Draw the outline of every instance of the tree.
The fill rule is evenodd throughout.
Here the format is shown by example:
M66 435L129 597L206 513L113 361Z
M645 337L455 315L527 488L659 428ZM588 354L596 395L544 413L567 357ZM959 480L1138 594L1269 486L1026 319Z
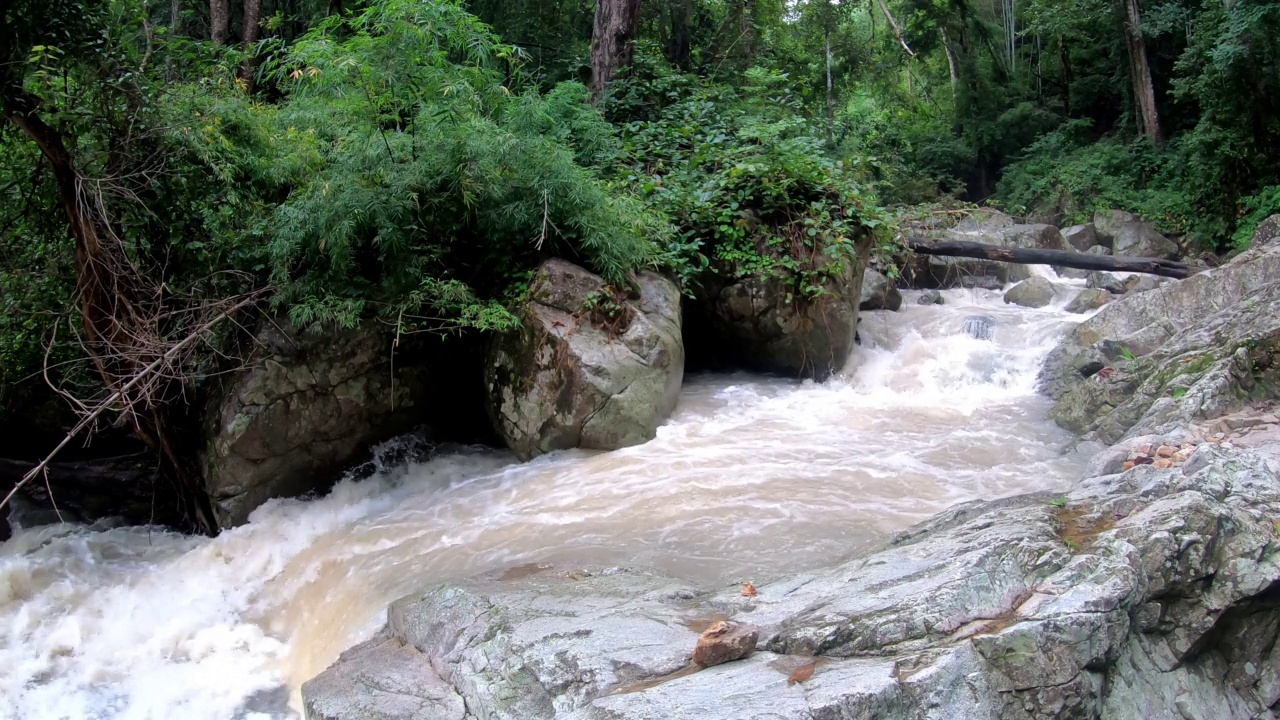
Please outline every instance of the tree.
M633 45L639 21L640 0L598 0L595 13L591 48L592 76L590 88L592 102L597 102L619 68L629 66L632 59Z
M210 32L213 45L226 45L230 35L229 14L229 0L210 0Z
M1142 21L1138 0L1122 0L1126 46L1128 51L1129 71L1137 113L1137 123L1139 133L1148 137L1157 145L1163 142L1151 70L1145 41L1142 32Z
M242 47L246 55L241 71L241 79L251 92L253 85L253 78L256 68L256 63L251 54L260 36L260 26L261 0L244 0L243 11Z
M691 30L692 0L668 0L667 6L670 25L670 35L667 43L666 54L669 61L675 66L683 70L689 70L691 59Z

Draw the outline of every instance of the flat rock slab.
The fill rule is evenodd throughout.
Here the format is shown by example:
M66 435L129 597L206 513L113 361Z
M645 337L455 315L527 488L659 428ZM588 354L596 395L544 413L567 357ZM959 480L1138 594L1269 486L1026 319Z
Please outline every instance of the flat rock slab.
M439 704L418 717L456 717L443 681L465 702L465 718L604 720L818 718L1014 718L1219 718L1227 720L1267 717L1280 698L1280 655L1269 641L1280 628L1279 476L1266 459L1244 450L1205 442L1178 467L1161 469L1145 464L1117 474L1114 461L1133 449L1119 446L1092 464L1093 474L1068 491L962 504L898 536L883 550L822 572L761 584L755 596L745 597L738 586L708 592L663 575L628 569L551 569L489 577L399 600L389 611L388 627L369 649L350 653L303 688L308 717L332 720L398 716L389 710L368 711L374 691L399 693L395 702ZM759 650L742 659L700 670L691 660L700 634L720 622L759 628ZM369 668L371 651L392 667ZM1177 446L1179 436L1143 440Z

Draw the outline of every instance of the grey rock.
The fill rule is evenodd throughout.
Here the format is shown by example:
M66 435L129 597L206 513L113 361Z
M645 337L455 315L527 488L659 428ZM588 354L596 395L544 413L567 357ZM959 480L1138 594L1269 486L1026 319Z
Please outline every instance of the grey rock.
M1253 248L1261 248L1271 244L1280 238L1280 213L1269 217L1260 222L1253 234L1250 247Z
M1085 313L1103 306L1110 302L1112 298L1111 294L1107 291L1095 288L1087 288L1082 290L1065 306L1065 310L1070 313Z
M390 364L390 339L378 328L367 325L353 331L317 326L299 329L282 320L264 323L257 335L257 348L246 368L225 382L211 409L201 461L205 484L221 527L243 524L252 510L271 498L296 496L322 488L371 445L407 431L421 420L426 368L398 368L393 381Z
M940 292L936 290L924 290L917 299L917 304L924 305L944 304L944 299Z
M869 238L859 242L855 257L847 261L841 274L826 280L822 294L811 300L796 299L789 283L778 277L750 275L732 283L720 285L709 283L693 309L706 329L719 364L798 377L824 379L842 368L854 346L857 318L870 242Z
M1079 251L1086 252L1098 245L1099 239L1097 231L1095 227L1092 223L1081 224L1066 228L1061 231L1064 238L1070 245Z
M1113 294L1121 295L1126 292L1126 282L1110 273L1099 271L1089 273L1086 283L1086 288L1093 288L1105 290Z
M1182 329L1191 329L1218 312L1240 307L1243 299L1280 279L1280 244L1271 244L1247 251L1221 267L1210 269L1179 281L1167 283L1145 292L1131 293L1111 304L1069 332L1047 357L1039 376L1039 389L1054 399L1060 398L1081 382L1076 369L1106 340L1121 342L1139 356L1148 355ZM1233 332L1248 332L1245 328L1235 325ZM1146 351L1137 353L1135 346L1141 345ZM1140 337L1142 342L1135 344L1134 339Z
M979 340L991 340L994 334L995 324L993 319L987 316L977 315L965 317L961 329L964 334Z
M684 352L681 336L680 294L674 283L652 272L637 273L638 298L626 298L610 292L598 276L563 260L549 260L540 267L534 280L531 298L521 313L521 327L494 338L484 365L487 406L495 428L519 458L526 459L558 449L581 448L608 450L643 443L653 438L657 427L673 411L683 376Z
M1054 288L1048 280L1039 276L1035 276L1019 283L1006 291L1003 297L1004 302L1032 308L1044 307L1052 302L1054 295Z
M1134 275L1127 279L1123 283L1125 293L1132 293L1144 292L1155 288L1167 283L1165 279L1151 275Z
M864 272L860 293L859 311L882 310L898 311L902 304L902 296L897 287L884 274L868 267Z
M1112 243L1113 254L1120 256L1175 258L1179 253L1179 248L1175 243L1158 232L1146 221L1134 221L1121 224L1114 232Z
M1109 247L1101 245L1095 245L1084 251L1090 254L1103 255L1111 255L1112 253Z
M1067 279L1087 279L1091 271L1082 269L1055 266L1053 268L1059 277Z
M422 653L386 662L422 672L424 689L443 679L465 702L467 716L495 720L661 720L684 717L729 720L777 718L995 719L1121 718L1246 720L1265 716L1279 694L1280 661L1273 649L1280 611L1273 588L1280 582L1280 556L1271 519L1280 508L1280 478L1267 460L1246 451L1202 445L1182 467L1162 470L1149 465L1084 479L1061 495L1047 493L959 505L895 537L884 549L820 573L788 577L760 586L758 596L742 597L736 587L710 592L667 577L634 570L550 570L506 581L493 576L403 599L390 608L385 638ZM332 720L397 716L358 704L371 690L357 681L359 661L346 656L303 688L308 717ZM760 629L759 649L747 659L700 670L690 662L699 632L707 623L725 619ZM354 710L312 716L317 688L324 688L326 708L342 708L343 686ZM810 679L791 684L789 673L821 657ZM426 693L403 687L413 703ZM428 657L433 674L426 673L419 657Z
M1093 223L1097 235L1108 247L1118 232L1121 225L1140 220L1134 214L1124 211L1112 209L1112 210L1096 212L1093 217Z
M1073 249L1058 228L1052 225L1044 224L1034 224L1030 225L1016 225L1006 228L1000 232L1000 245L1007 247L1048 249L1067 251Z
M1012 217L1000 211L990 208L980 208L975 210L956 224L953 230L963 233L985 234L998 232L1016 224Z
M345 720L350 717L365 720L464 720L467 716L463 698L436 673L426 655L396 639L384 630L372 639L344 652L333 669L304 684L302 690L305 700L304 712L307 720Z

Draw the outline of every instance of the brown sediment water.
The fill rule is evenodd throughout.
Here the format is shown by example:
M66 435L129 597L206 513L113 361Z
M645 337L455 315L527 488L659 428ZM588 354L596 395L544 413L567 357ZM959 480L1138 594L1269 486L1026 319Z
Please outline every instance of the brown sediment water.
M1032 310L1005 305L996 291L947 291L945 306L918 306L910 292L900 313L865 313L859 346L842 376L819 384L740 374L688 377L677 412L646 445L605 453L569 451L518 464L505 450L455 447L426 462L391 468L366 481L341 483L326 498L272 502L255 512L250 523L211 540L132 528L45 527L20 530L0 550L0 718L206 719L290 717L297 709L297 687L382 624L388 603L402 595L492 571L509 582L574 563L653 567L708 587L767 581L785 574L817 570L881 543L892 534L961 501L1065 487L1078 474L1079 460L1064 452L1071 438L1045 418L1049 402L1033 393L1038 365L1064 329L1081 318L1060 311L1070 292L1052 307ZM991 319L995 331L989 341L964 334L965 321L977 315Z

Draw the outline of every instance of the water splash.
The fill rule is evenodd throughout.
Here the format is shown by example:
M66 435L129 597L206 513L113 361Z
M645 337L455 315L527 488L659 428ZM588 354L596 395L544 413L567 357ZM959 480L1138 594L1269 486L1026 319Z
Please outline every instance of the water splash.
M863 340L842 377L817 385L743 375L690 377L675 417L646 445L610 453L562 452L520 465L506 452L482 448L439 448L432 459L413 461L396 445L367 480L342 482L323 499L273 501L254 513L249 524L211 540L129 527L102 531L64 525L22 530L0 551L0 718L207 719L286 717L299 685L381 624L385 604L402 594L487 571L540 562L650 565L706 585L755 580L829 565L959 501L1067 485L1079 463L1062 452L1070 438L1046 420L1047 402L1033 393L1037 366L1071 319L1060 312L1071 293L1066 287L1052 306L1037 311L1005 306L994 291L947 291L945 306L917 307L910 292L900 313L867 313L860 328ZM964 319L977 313L994 321L990 340L964 333Z

